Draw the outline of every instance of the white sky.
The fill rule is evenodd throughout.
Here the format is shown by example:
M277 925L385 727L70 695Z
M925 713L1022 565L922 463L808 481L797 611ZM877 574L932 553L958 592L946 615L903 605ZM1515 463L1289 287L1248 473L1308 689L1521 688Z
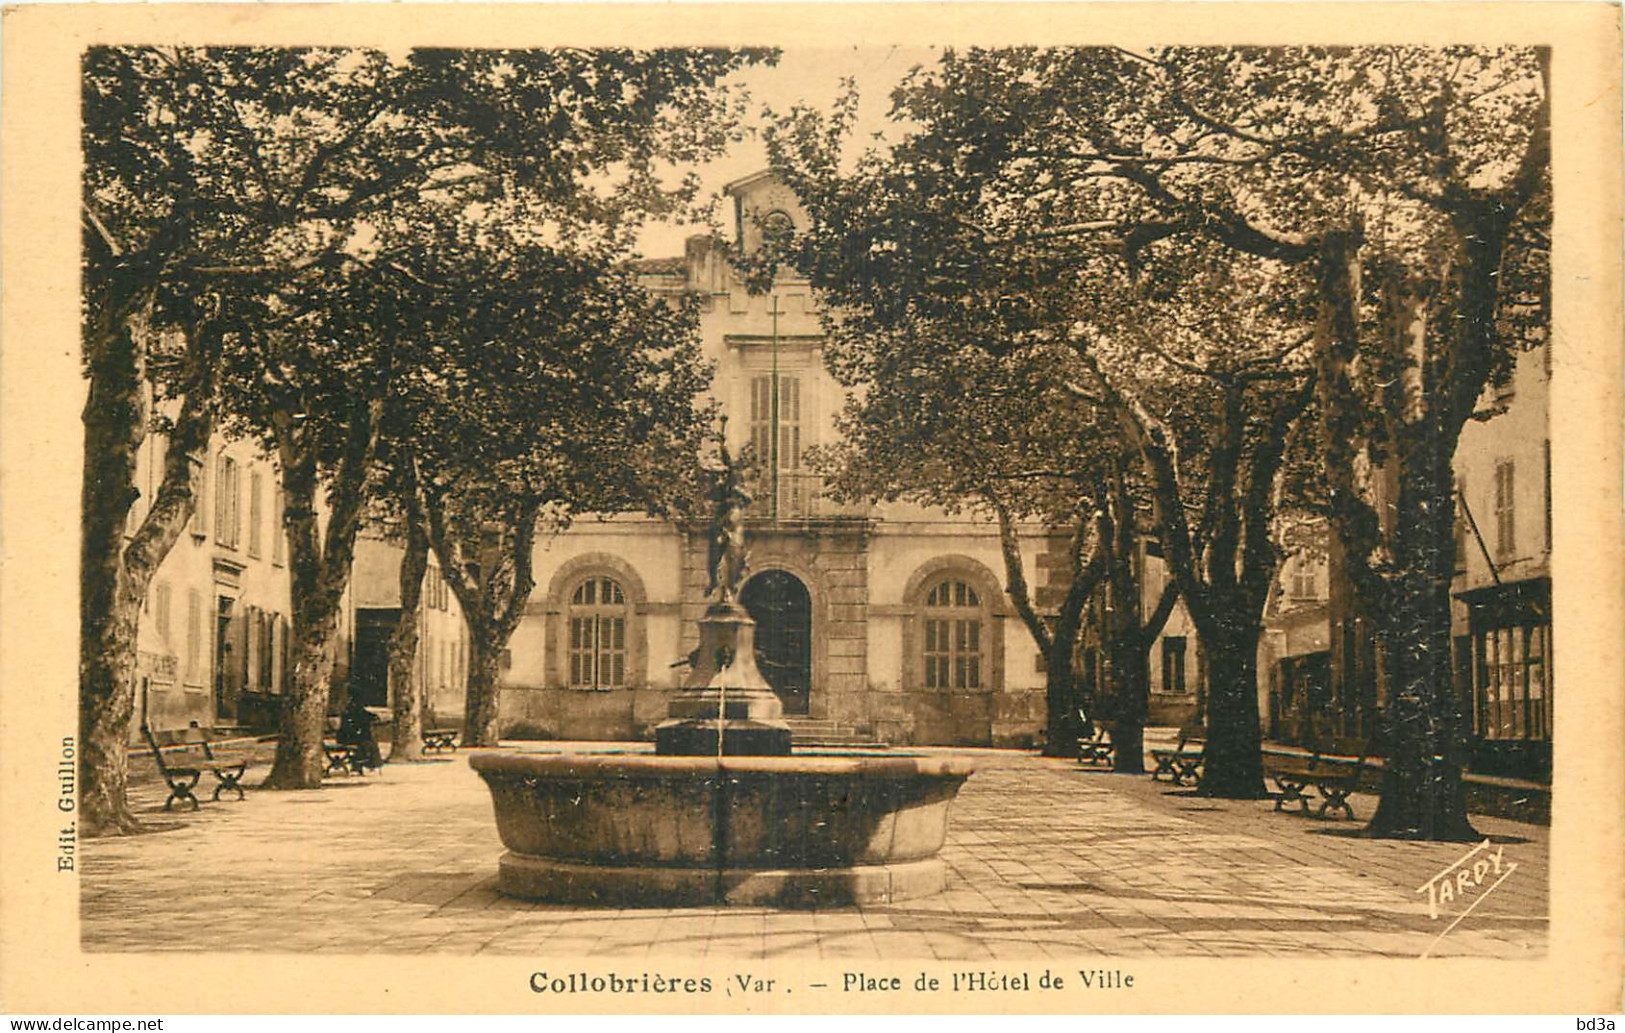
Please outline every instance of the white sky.
M732 79L749 87L751 116L746 125L761 127L764 106L785 114L797 102L827 110L840 92L842 78L855 78L861 100L858 118L849 148L871 143L870 134L887 128L892 139L898 135L886 120L893 88L914 65L934 65L939 51L931 47L853 46L837 48L785 48L777 66L751 68ZM752 136L733 148L731 152L700 168L703 197L719 193L723 185L768 167L766 151L760 139ZM704 226L653 223L640 235L640 248L646 257L681 256L685 236L707 230Z

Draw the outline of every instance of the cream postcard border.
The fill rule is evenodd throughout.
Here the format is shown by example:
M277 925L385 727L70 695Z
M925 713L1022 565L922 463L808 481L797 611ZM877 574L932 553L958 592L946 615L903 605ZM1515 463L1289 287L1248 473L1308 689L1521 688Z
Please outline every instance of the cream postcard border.
M63 735L76 735L77 551L84 387L79 368L78 56L88 44L124 42L485 46L751 44L841 47L857 41L946 44L1510 42L1553 45L1555 229L1553 366L1554 602L1566 691L1557 696L1549 954L1543 961L1270 961L1131 959L1136 988L1112 995L904 997L890 1005L898 1011L1355 1012L1619 1012L1625 923L1625 583L1621 528L1620 8L1568 3L1478 4L980 4L866 5L94 5L13 7L4 11L0 205L0 784L0 1013L541 1012L561 1002L532 995L526 980L542 958L370 955L343 959L253 954L188 956L184 988L175 985L173 960L161 955L81 954L77 878L54 871L58 755ZM581 995L571 1010L627 1012L743 1009L737 998L621 999ZM784 1010L877 1010L875 1000L775 998ZM947 964L895 958L872 969L906 976ZM727 961L678 959L686 971L717 977L739 967ZM750 972L807 971L818 962L750 962Z

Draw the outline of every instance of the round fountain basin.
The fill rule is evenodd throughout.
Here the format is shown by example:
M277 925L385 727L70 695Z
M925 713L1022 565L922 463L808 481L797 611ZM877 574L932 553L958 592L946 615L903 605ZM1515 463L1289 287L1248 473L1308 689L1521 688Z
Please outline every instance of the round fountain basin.
M474 754L469 761L491 790L499 834L507 851L499 865L499 888L509 895L571 903L672 906L720 903L821 906L908 899L941 891L946 873L938 854L945 840L951 803L973 767L962 758L849 754L772 757L580 754Z

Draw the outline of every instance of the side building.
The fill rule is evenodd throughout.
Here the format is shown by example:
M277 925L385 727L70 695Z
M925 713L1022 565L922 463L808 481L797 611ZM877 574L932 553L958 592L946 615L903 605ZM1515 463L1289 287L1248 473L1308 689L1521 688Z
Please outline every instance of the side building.
M1471 736L1470 766L1475 772L1550 782L1554 682L1550 560L1552 547L1549 412L1550 351L1545 345L1521 355L1509 384L1485 394L1482 418L1464 428L1453 465L1456 507L1455 560L1451 613L1453 681ZM1307 714L1337 735L1370 735L1386 690L1370 623L1355 603L1335 536L1327 535L1325 568L1303 557L1290 558L1283 574L1284 599L1272 606L1266 634L1269 656L1260 655L1261 691L1267 691L1266 734L1291 742L1302 742ZM1308 592L1307 578L1325 571L1325 591ZM1312 562L1318 573L1304 574Z
M1551 449L1548 425L1551 368L1549 344L1520 356L1513 379L1493 397L1497 415L1465 427L1454 465L1458 506L1452 620L1455 681L1473 732L1472 768L1484 773L1550 780L1553 720L1552 533Z
M252 443L216 436L199 462L204 474L201 497L181 536L156 572L145 598L139 632L135 738L143 722L155 730L182 728L194 722L205 728L272 731L290 678L291 599L287 541L282 522L284 502L278 469ZM351 584L341 604L330 709L337 713L349 692L359 692L367 705L387 709L394 699L387 675L388 638L399 615L398 548L376 537L359 539ZM433 721L442 723L461 721L467 634L456 600L432 561L422 592L423 619L418 656L419 684L426 692ZM167 455L167 437L153 433L138 452L136 484L141 494L131 511L125 531L133 535L154 499Z
M274 720L276 697L283 691L289 674L290 596L286 538L281 529L282 493L276 469L249 444L215 436L206 454L195 457L204 470L203 492L183 532L155 574L145 598L138 638L137 726L144 722L156 730L179 728L195 722L204 727L259 726ZM127 533L133 534L147 513L161 478L167 453L167 436L153 433L138 452L136 484L141 494L130 511Z

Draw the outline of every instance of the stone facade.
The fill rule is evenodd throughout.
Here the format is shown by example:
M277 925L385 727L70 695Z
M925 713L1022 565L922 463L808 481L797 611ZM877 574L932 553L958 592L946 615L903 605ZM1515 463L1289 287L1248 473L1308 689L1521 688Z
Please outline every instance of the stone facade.
M203 456L204 480L196 512L155 574L145 600L138 640L135 739L143 722L159 731L186 727L271 729L290 676L291 607L287 544L281 521L283 503L279 469L251 443L216 436ZM350 584L341 603L330 706L336 711L355 682L373 686L372 706L389 707L386 656L376 648L399 614L399 548L375 537L358 540ZM423 593L424 614L418 655L420 680L427 686L437 724L461 722L467 633L456 600L431 562ZM167 447L165 435L153 434L138 454L137 485L143 494L132 509L127 530L136 530L157 490Z
M275 468L250 444L215 436L206 453L197 457L204 471L203 491L195 513L154 575L145 598L138 638L135 738L143 721L155 730L181 729L193 721L204 727L261 723L288 677L289 587L285 545L280 529L280 487ZM144 518L161 481L167 450L167 436L152 433L138 452L136 483L141 495L132 506L126 531L133 533Z
M809 450L834 441L835 419L846 397L824 370L820 313L806 282L782 273L772 293L751 296L707 238L695 238L682 259L647 262L643 281L656 296L699 295L703 349L717 367L712 392L726 414L730 449L766 456L747 526L752 577L775 592L760 603L779 617L758 617L758 661L786 704L787 713L894 744L1031 744L1045 724L1044 674L1034 643L1003 595L1003 563L996 526L985 520L903 504L856 506L834 502L811 467ZM577 521L569 531L537 545L535 597L511 644L512 663L503 671L502 716L505 734L576 739L649 739L686 671L684 660L696 646L708 579L706 530L624 514ZM764 173L730 185L736 238L752 248L766 224L792 229L806 217L791 193ZM1057 547L1044 527L1022 528L1028 580L1045 591ZM621 602L590 609L583 585L611 580ZM927 614L928 599L937 588L964 601L952 610Z

